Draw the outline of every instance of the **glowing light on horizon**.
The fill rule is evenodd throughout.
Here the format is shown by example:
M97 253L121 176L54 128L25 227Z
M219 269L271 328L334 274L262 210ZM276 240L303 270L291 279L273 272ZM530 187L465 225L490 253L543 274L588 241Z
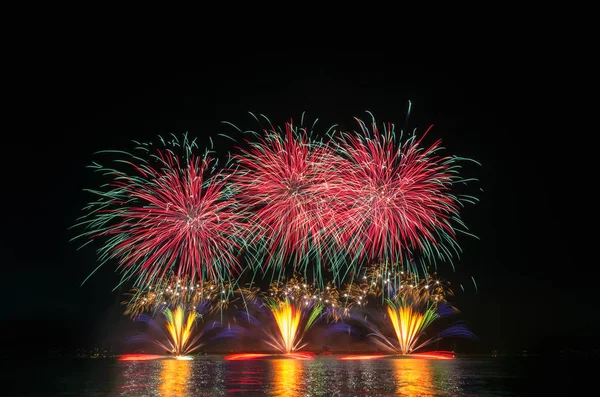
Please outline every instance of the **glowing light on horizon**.
M451 360L455 359L454 353L452 352L428 352L426 353L416 353L411 355L411 357L420 358L430 359L445 360Z
M380 359L385 357L389 357L389 355L352 355L348 356L343 356L338 358L338 360L346 360L350 361L355 360L373 360Z
M405 356L401 358L414 359L449 360L455 359L454 353L445 351L432 351L434 352L420 353L415 353ZM374 360L387 358L394 359L400 357L396 355L385 354L367 355L362 355L351 355L343 356L336 358L339 360L349 361L358 360Z
M249 360L254 360L264 358L269 356L273 356L272 354L254 353L235 353L237 354L232 354L224 357L223 360L228 361Z
M314 353L310 352L294 352L296 353L282 354L260 353L239 353L233 354L223 357L223 360L228 361L255 360L266 359L283 359L306 360L313 360L317 357Z
M143 361L154 360L163 359L166 357L161 355L141 354L124 354L117 357L118 361Z

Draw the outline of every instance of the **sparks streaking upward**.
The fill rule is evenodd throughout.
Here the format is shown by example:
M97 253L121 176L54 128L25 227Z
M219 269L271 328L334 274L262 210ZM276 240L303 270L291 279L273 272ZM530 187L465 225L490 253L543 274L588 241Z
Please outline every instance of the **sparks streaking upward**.
M458 322L436 334L427 337L424 332L438 319L450 316L458 312L456 308L437 296L427 288L420 288L416 285L412 285L408 288L403 288L399 290L393 299L385 298L385 306L386 312L381 323L370 323L371 335L379 347L402 354L410 354L428 345L444 338L453 337L476 339L463 323ZM390 325L393 332L393 337L385 331Z
M303 305L298 302L293 302L288 299L282 300L271 299L267 298L265 304L270 311L277 326L276 332L269 332L270 341L267 341L267 344L283 353L288 354L295 352L301 349L306 345L302 343L305 333L314 323L321 313L322 309L321 305Z
M208 321L204 315L208 313L206 306L199 309L194 307L186 308L182 306L177 306L172 310L167 307L162 309L156 316L145 314L141 314L135 318L136 322L142 322L150 326L149 330L128 339L128 343L151 343L162 350L158 353L173 355L176 359L191 359L187 355L197 351L201 347L217 340L241 335L245 331L240 327L230 323L223 327L220 321ZM160 358L165 356L151 356ZM131 359L140 359L133 356Z
M77 226L84 226L87 230L79 237L102 241L102 245L99 249L100 266L111 260L115 260L124 280L136 277L136 286L147 286L169 273L188 278L192 283L206 279L216 283L233 276L241 270L236 253L242 246L241 232L245 227L243 215L231 198L230 186L222 174L214 171L216 165L207 152L199 157L193 152L198 146L184 135L181 141L174 136L169 142L161 138L162 148L156 148L150 143L137 144L134 154L118 151L102 151L107 155L113 154L119 157L113 162L123 170L95 164L90 167L108 179L108 183L101 186L100 190L87 190L97 197L84 209L88 212Z
M401 299L399 303L397 304L390 300L387 301L387 313L396 335L398 343L398 350L403 354L409 354L417 347L416 344L423 330L429 326L438 316L434 308L430 305L422 312L415 310L412 305Z
M157 330L161 330L166 337L151 339L154 344L163 350L178 357L188 355L199 348L198 340L202 334L194 332L198 313L192 309L187 312L181 307L177 307L172 311L167 308L162 311L164 318L164 328L159 326L156 321L150 316L144 315L138 316L138 321L142 321L150 325ZM143 335L131 339L130 342L141 340L147 340L148 336ZM162 331L163 328L166 332Z
M419 138L414 134L404 138L395 134L393 123L384 124L381 131L373 115L369 123L357 119L360 133L341 132L333 143L340 158L336 166L340 175L330 186L330 192L341 203L336 212L336 222L340 231L340 239L345 242L348 250L360 262L370 264L376 262L402 263L414 267L417 260L427 259L419 265L434 263L438 260L451 261L461 251L456 239L456 231L468 232L458 213L464 202L475 202L475 197L455 195L452 188L455 184L468 182L458 174L462 159L455 156L442 156L438 154L442 148L440 139L426 147L423 141L429 129Z
M314 284L306 284L304 279L299 276L293 276L288 280L272 281L268 290L259 294L249 290L244 301L249 303L248 310L244 311L239 318L239 323L248 322L250 326L262 330L267 337L266 344L277 350L279 354L289 355L297 352L305 346L304 337L307 331L320 319L334 313L337 301L337 292L328 286L322 291L318 290ZM259 317L255 317L249 313L252 312Z
M231 180L239 191L239 199L242 205L252 213L250 234L255 237L254 246L265 255L264 267L280 270L287 264L291 264L296 269L305 270L309 262L316 263L315 276L320 279L321 267L327 266L335 269L338 265L336 250L331 249L334 235L332 196L328 193L329 185L337 176L335 159L329 146L311 138L311 130L297 126L291 121L285 124L284 130L274 127L268 119L263 118L269 125L259 133L253 131L256 141L246 141L250 149L240 149L239 154L233 156L237 164Z
M171 346L171 352L177 356L186 355L197 348L193 345L192 332L192 328L196 319L197 313L194 311L190 311L186 316L182 308L178 306L173 313L170 309L165 309L165 315L167 319L165 326L170 337L169 341Z
M455 337L459 338L476 339L475 335L468 329L465 323L455 322L448 327L441 326L437 331L431 330L436 323L459 312L446 299L454 294L446 281L438 280L436 273L420 279L417 274L404 270L395 270L384 264L372 266L366 270L361 283L356 283L350 288L344 289L341 299L346 299L351 303L345 303L352 308L344 319L344 323L337 323L330 327L330 333L342 332L364 334L370 337L377 346L394 354L413 354L418 350L442 339ZM368 296L376 298L368 302Z

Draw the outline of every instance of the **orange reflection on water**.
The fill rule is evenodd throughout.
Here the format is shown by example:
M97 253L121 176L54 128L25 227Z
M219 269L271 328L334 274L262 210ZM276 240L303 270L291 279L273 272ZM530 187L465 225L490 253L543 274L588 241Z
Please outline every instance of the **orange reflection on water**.
M167 359L162 361L161 372L161 383L159 387L160 396L167 397L185 396L186 394L187 385L191 372L191 367L192 363L191 361Z
M393 367L394 379L396 387L396 394L399 396L436 396L435 389L433 382L432 370L432 361L424 359L411 359L403 358L401 359L393 359L387 360Z
M303 364L301 360L291 359L276 359L270 361L274 372L273 381L273 389L269 395L278 396L299 397L303 395L300 383L303 377Z

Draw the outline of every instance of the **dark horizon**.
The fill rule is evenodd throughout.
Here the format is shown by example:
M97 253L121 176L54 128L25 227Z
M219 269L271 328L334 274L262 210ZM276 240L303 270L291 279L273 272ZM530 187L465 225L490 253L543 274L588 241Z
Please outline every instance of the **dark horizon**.
M559 205L567 206L568 191L553 192L555 181L568 179L567 171L556 162L571 160L559 155L561 142L549 137L547 103L556 100L535 74L537 63L513 65L511 59L499 60L490 55L456 62L399 63L374 61L317 63L261 63L261 54L241 59L205 62L197 73L143 74L136 70L108 71L78 66L49 69L29 81L19 126L5 138L6 165L15 168L6 174L2 197L7 221L1 239L8 298L4 316L13 340L27 340L26 347L11 344L7 350L87 347L110 344L122 339L128 326L120 304L124 290L113 291L119 276L107 265L83 285L79 285L96 266L94 249L77 250L80 242L68 242L76 233L70 229L90 196L82 190L95 187L97 179L87 167L95 158L94 153L104 149L128 149L132 140L148 141L160 134L187 132L208 144L211 135L218 150L228 144L216 135L232 131L221 122L226 120L246 129L258 128L247 112L264 113L278 126L305 113L309 119L319 118L321 128L337 123L354 130L353 117L367 118L366 109L374 113L378 122L390 121L402 128L409 100L412 104L410 123L421 134L433 123L428 139L441 138L446 153L475 159L483 165L469 169L469 175L479 179L479 204L465 208L461 218L479 239L461 236L462 257L455 261L456 273L443 263L439 273L454 284L459 315L479 338L479 343L463 342L460 347L484 354L496 349L500 353L523 351L553 352L572 348L591 351L598 348L597 319L589 315L596 295L595 288L580 288L566 271L581 273L592 279L598 274L590 263L582 263L576 254L570 218ZM469 282L471 276L477 281L477 292Z

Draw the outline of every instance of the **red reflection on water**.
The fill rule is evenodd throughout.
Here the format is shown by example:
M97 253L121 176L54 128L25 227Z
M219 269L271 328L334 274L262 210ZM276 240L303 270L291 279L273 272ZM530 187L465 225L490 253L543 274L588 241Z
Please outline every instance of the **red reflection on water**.
M338 358L338 360L374 360L379 359L385 357L389 357L389 355L351 355L349 356L343 356Z
M231 384L226 389L227 393L259 393L264 390L264 384L261 378L261 371L244 371L228 370L227 375L227 382Z
M275 354L253 353L242 353L229 355L224 357L223 360L229 361L242 360L248 360L271 359L278 359L282 358L285 359L308 360L314 360L316 356L313 352L296 352L295 353L283 354Z
M435 352L417 353L406 355L401 356L385 355L354 355L342 356L337 359L340 360L373 360L380 359L386 357L393 357L416 358L424 359L445 360L451 360L455 358L454 352L442 351L433 351Z
M126 354L118 356L118 360L121 361L140 361L155 360L164 358L165 357L160 355L142 354Z
M229 361L240 360L254 360L263 358L269 356L273 356L273 354L264 354L244 353L240 353L238 354L232 354L224 357L223 360Z

